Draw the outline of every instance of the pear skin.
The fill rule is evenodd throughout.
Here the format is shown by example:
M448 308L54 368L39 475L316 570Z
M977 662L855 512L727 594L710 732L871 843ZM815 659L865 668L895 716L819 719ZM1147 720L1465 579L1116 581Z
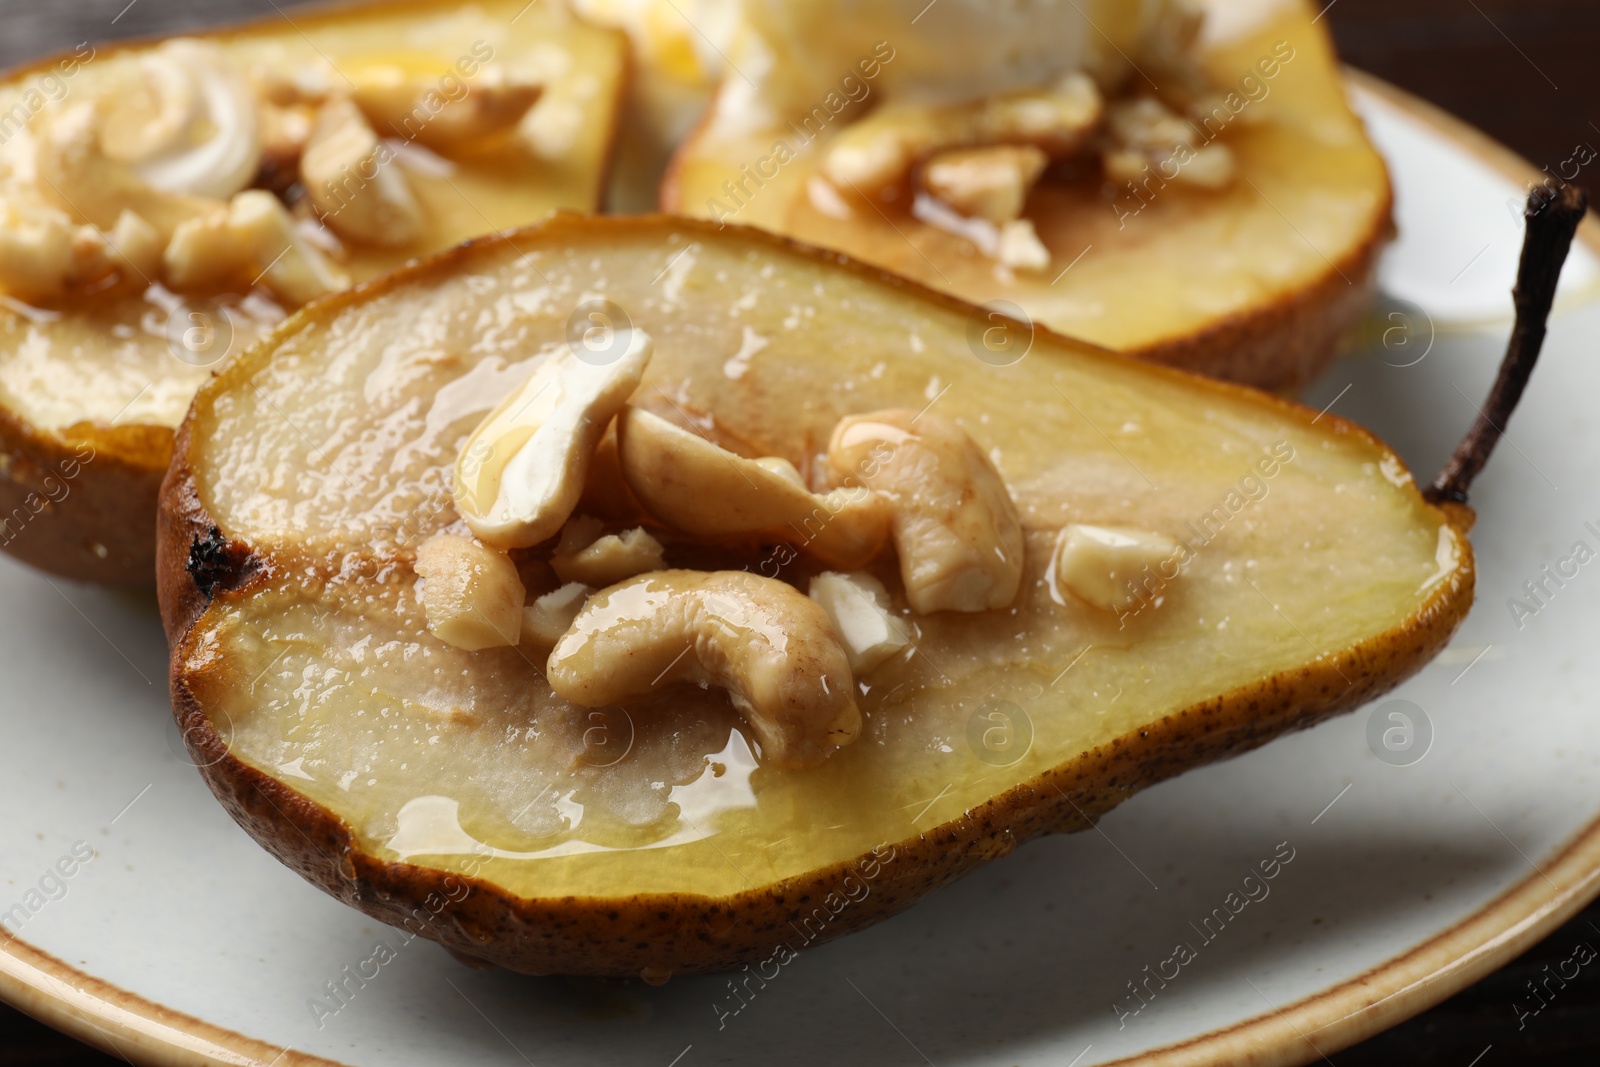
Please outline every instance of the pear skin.
M555 217L538 227L474 242L307 308L203 388L180 431L159 517L160 592L177 722L212 790L254 839L314 884L368 914L516 972L649 976L754 966L870 924L1038 834L1080 830L1142 788L1362 705L1415 673L1443 648L1471 606L1475 575L1464 477L1423 493L1392 451L1360 426L1251 389L1133 361L1036 328L1021 358L996 367L971 338L993 324L981 310L865 265L755 230L680 219ZM549 694L536 660L514 648L465 653L430 640L416 609L415 545L456 523L444 474L475 424L603 288L611 313L653 336L656 354L632 403L695 425L741 455L782 457L809 474L833 424L852 412L935 406L986 448L1014 494L1028 546L1022 592L1008 610L913 616L915 648L861 676L862 738L803 772L762 767L720 692L668 685L595 724ZM1055 594L1046 569L1057 530L1068 522L1146 527L1187 545L1189 558L1120 617ZM761 545L735 556L661 531L668 566L744 567L806 587L805 555ZM1491 416L1503 427L1543 330L1521 329ZM1556 247L1582 208L1529 217L1552 290ZM454 362L418 360L402 381L393 362L415 336L453 346ZM868 567L898 611L906 603L892 559ZM319 360L337 337L343 374L330 382ZM1479 468L1492 442L1479 433L1465 445ZM475 321L515 322L506 331L464 331ZM1549 308L1528 283L1527 317ZM672 803L637 785L665 781Z

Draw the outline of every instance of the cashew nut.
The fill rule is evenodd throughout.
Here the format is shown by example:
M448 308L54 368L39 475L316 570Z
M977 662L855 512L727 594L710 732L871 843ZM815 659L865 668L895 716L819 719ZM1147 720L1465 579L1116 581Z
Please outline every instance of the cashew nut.
M217 44L180 37L138 57L140 81L110 95L105 102L100 131L100 144L107 158L129 165L143 182L161 191L226 199L249 185L256 173L262 148L254 94L244 75Z
M608 586L645 572L663 569L663 546L640 526L618 534L602 535L602 523L587 517L577 517L568 522L550 562L557 576L564 582L579 582L598 587Z
M444 150L505 131L518 123L543 93L542 81L529 71L492 65L482 68L470 83L457 83L447 95L431 62L421 66L399 62L381 62L352 67L347 72L354 102L382 134Z
M545 650L551 649L571 627L575 619L594 590L591 586L578 582L571 582L535 599L532 603L523 608L521 641Z
M358 107L347 98L334 97L322 105L301 155L300 170L308 196L319 215L333 228L355 240L383 246L403 246L416 240L424 230L425 215L400 168L390 166L394 154L382 143Z
M872 196L902 181L916 163L941 150L994 145L1033 145L1052 158L1062 158L1083 149L1100 124L1105 109L1097 87L1087 76L1073 73L1052 88L1003 94L964 104L936 105L891 101L841 132L832 144L822 166L824 176L840 188L853 188Z
M889 510L877 496L861 487L837 489L821 496L811 493L789 463L772 458L754 460L741 457L648 411L630 406L618 418L618 447L624 476L634 495L652 516L674 529L703 537L740 538L762 535L788 538L822 561L847 570L860 567L880 553L888 538Z
M422 580L420 597L429 630L443 641L468 651L516 644L520 638L525 590L509 557L467 537L443 534L425 540L418 548L414 570Z
M585 707L605 706L652 690L658 685L680 680L723 687L757 738L763 761L783 769L814 766L857 737L862 727L850 667L837 635L822 608L787 584L745 572L667 570L644 575L602 591L590 599L548 658L548 680L558 696Z
M1020 218L1028 193L1047 167L1049 157L1034 145L997 145L979 148L946 150L933 154L922 168L921 179L925 189L963 215L1000 223Z
M824 572L810 579L808 595L823 608L841 639L852 670L858 676L873 669L905 648L910 643L902 622L890 613L889 595L883 584L871 575L863 572L850 573Z
M892 510L892 531L908 603L919 614L945 610L973 612L1005 607L1014 600L1020 584L1024 560L1024 539L1018 511L998 470L970 436L956 424L928 411L888 410L847 417L838 424L829 443L828 464L836 477L855 475L888 501Z
M297 305L348 286L348 280L296 231L289 213L273 195L262 190L248 190L235 196L227 205L176 227L163 258L168 284L177 291L203 290L264 283L282 298Z
M1174 558L1178 550L1177 542L1165 535L1135 528L1071 524L1062 529L1057 542L1054 560L1054 580L1057 587L1103 610L1117 612L1127 609L1139 596L1148 572L1157 573L1161 586L1176 576L1176 571L1170 576L1159 574Z
M579 501L595 448L610 422L638 386L654 348L650 335L636 328L616 332L612 350L621 353L598 365L566 345L546 356L527 381L479 424L463 444L456 463L454 493L457 510L476 535L486 543L504 548L532 546L555 535L571 515Z

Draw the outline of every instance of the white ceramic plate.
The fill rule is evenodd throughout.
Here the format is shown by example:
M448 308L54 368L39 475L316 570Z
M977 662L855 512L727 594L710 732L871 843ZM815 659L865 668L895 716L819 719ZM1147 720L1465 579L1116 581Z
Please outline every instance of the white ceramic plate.
M17 937L0 936L0 997L128 1059L151 1062L602 1065L801 1064L1078 1065L1134 1059L1143 1064L1306 1063L1414 1013L1487 972L1555 926L1600 890L1600 682L1600 561L1581 568L1532 615L1514 619L1506 600L1582 541L1600 549L1600 435L1591 402L1600 392L1600 309L1584 299L1600 277L1600 258L1580 245L1541 367L1494 462L1476 486L1479 601L1452 648L1390 699L1248 755L1151 789L1110 814L1096 831L1034 842L875 928L806 953L736 1012L725 977L678 979L659 989L631 982L526 978L463 968L430 942L410 942L314 890L247 839L207 793L172 727L165 688L165 649L152 599L53 581L0 558L0 730L0 908ZM1402 236L1383 277L1391 295L1365 354L1338 364L1312 397L1377 430L1426 478L1438 467L1487 392L1504 329L1462 330L1506 314L1520 228L1504 205L1520 195L1515 161L1430 110L1359 77L1354 92L1396 174ZM1259 860L1292 854L1266 896L1208 923ZM1195 953L1175 974L1169 960L1180 941ZM372 965L378 944L395 958Z

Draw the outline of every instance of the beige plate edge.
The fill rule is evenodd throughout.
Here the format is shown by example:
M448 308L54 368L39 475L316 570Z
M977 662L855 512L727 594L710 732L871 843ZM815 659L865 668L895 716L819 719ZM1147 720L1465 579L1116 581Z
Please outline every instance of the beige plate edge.
M1548 935L1600 894L1600 820L1588 824L1551 863L1450 929L1357 977L1302 1000L1229 1028L1119 1061L1109 1067L1207 1067L1245 1062L1255 1067L1297 1067L1344 1048L1415 1015L1498 969ZM0 939L0 1000L67 1034L128 1061L160 1067L195 1067L215 1064L278 1067L342 1067L337 1062L279 1047L170 1009L83 972L15 937ZM1348 81L1433 128L1489 167L1518 182L1542 180L1542 172L1482 133L1420 99L1370 75L1347 68ZM1600 223L1592 214L1581 231L1584 241L1600 253Z

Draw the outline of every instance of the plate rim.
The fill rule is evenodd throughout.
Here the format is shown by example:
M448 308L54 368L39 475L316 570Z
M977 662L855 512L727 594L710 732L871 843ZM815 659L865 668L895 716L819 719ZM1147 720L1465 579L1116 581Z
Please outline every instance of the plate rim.
M0 1000L43 1023L105 1053L135 1063L177 1067L268 1065L272 1067L350 1067L341 1063L265 1042L166 1006L97 977L46 952L17 936L0 940Z
M1559 927L1600 894L1600 819L1597 815L1554 854L1554 858L1459 922L1356 976L1291 1003L1220 1029L1110 1062L1104 1067L1212 1067L1246 1060L1263 1067L1297 1067L1343 1049L1422 1012L1504 965ZM340 1062L267 1042L171 1008L90 974L13 935L0 940L0 1000L53 1028L112 1055L134 1062L173 1067L216 1064L280 1067L350 1067ZM1486 166L1520 184L1543 176L1533 164L1457 117L1375 76L1345 66L1347 89L1371 96L1427 126ZM1580 239L1600 256L1600 220L1592 211L1580 227Z
M1192 1038L1111 1061L1103 1067L1216 1067L1246 1060L1261 1067L1299 1067L1346 1048L1413 1017L1487 976L1538 943L1600 896L1600 817L1594 818L1569 838L1542 867L1528 860L1533 872L1457 923L1356 976L1285 1005L1267 1004L1271 1011ZM1425 100L1378 77L1345 64L1342 71L1351 96L1365 94L1422 123L1489 168L1525 186L1545 177L1532 163L1478 129ZM1600 255L1600 220L1592 209L1580 224L1578 239Z

